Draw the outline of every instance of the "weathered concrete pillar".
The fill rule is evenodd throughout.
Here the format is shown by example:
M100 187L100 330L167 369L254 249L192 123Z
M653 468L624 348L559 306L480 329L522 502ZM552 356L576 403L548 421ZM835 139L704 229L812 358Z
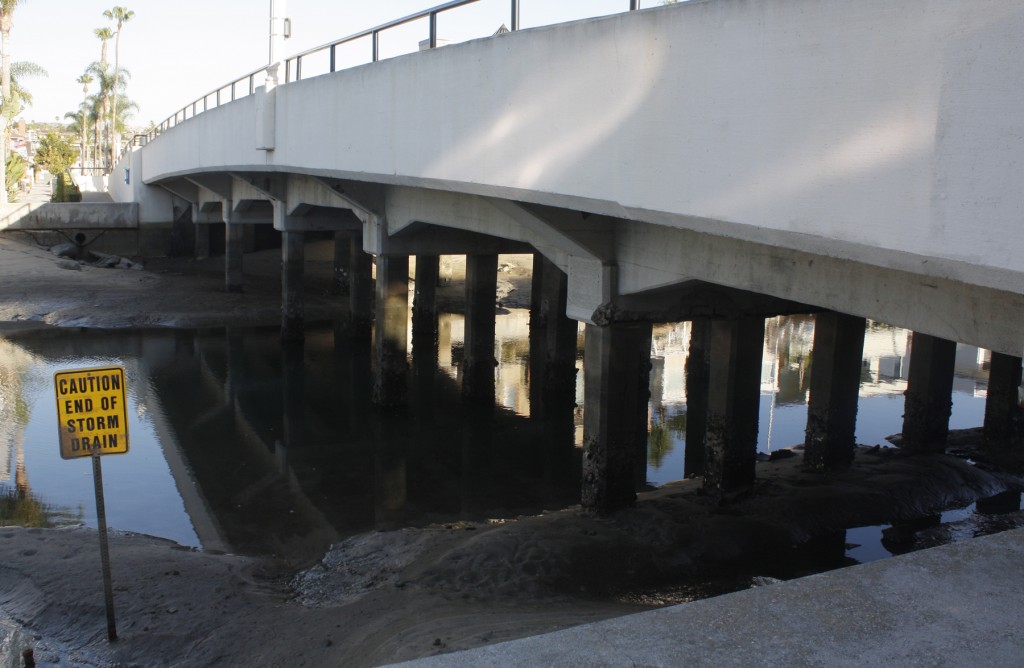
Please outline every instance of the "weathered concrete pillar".
M378 255L376 259L376 322L375 333L376 365L373 396L375 405L387 407L403 406L407 399L407 388L408 304L408 256L402 255L390 256Z
M1020 403L1020 390L1022 379L1022 361L1020 357L993 352L991 356L983 432L986 447L993 449L1004 448L1017 438L1021 437L1024 418Z
M432 337L436 335L437 322L436 289L438 281L439 263L439 255L416 255L416 264L414 281L413 324L414 338L430 335Z
M351 238L349 244L350 258L349 294L350 316L349 334L357 338L368 338L372 327L373 313L373 259L371 255L363 251L362 234L354 234Z
M196 224L194 238L194 253L195 259L205 259L210 257L210 229L209 225L203 224Z
M438 315L436 305L436 290L438 277L439 255L417 255L414 282L414 299L412 313L412 347L414 398L417 422L421 424L429 424L433 417L434 387L438 364Z
M549 410L561 414L563 408L575 406L577 333L578 325L576 321L566 316L568 277L556 265L537 252L534 256L531 295L530 330L530 415L543 420Z
M755 315L733 319L712 321L711 336L706 444L705 453L704 488L709 495L719 496L748 487L754 482L757 444L761 365L764 340L764 318Z
M847 466L853 461L855 450L855 431L866 322L864 318L833 312L823 312L816 315L807 423L805 433L804 465L814 470L837 470Z
M645 322L604 326L587 325L584 358L584 442L582 492L583 507L605 514L630 506L636 499L636 464L639 453L646 453L647 427L646 414L649 396L651 325Z
M465 401L483 406L493 405L495 398L495 371L496 361L494 356L495 334L495 309L498 256L494 254L480 255L466 255L466 304L462 396Z
M689 349L685 370L686 396L686 414L687 418L684 460L684 473L685 477L702 476L704 472L705 456L705 441L707 430L708 395L710 360L711 321L706 318L692 320Z
M244 242L244 225L233 220L234 213L230 211L225 217L225 275L227 292L238 293L243 291L243 264ZM229 209L231 203L227 202L224 206Z
M345 230L341 230L334 233L332 289L332 293L339 296L345 296L349 294L350 284L350 276L352 261L351 247L352 239L352 232Z
M902 441L902 448L918 451L941 452L945 450L952 405L952 391L956 351L955 342L915 332L912 339L911 357L905 401Z
M302 340L304 336L304 298L305 236L303 232L284 230L282 234L282 306L281 339L288 341Z

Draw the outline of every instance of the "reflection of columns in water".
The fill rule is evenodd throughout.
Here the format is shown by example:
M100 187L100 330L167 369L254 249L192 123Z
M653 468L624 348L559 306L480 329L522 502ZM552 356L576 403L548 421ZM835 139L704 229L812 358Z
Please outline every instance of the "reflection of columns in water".
M845 467L853 461L855 449L855 432L866 323L864 318L832 312L820 312L815 319L813 357L814 361L811 372L811 383L805 439L804 464L817 470L832 470Z
M1021 408L1020 391L1022 376L1022 358L993 352L991 358L984 421L984 440L987 448L996 450L1006 447L1013 439L1024 437L1024 412Z
M305 371L304 346L301 341L290 341L282 346L283 404L284 442L285 448L293 448L302 445L305 437Z
M686 431L684 469L684 476L699 476L704 474L705 452L705 443L707 424L709 375L710 371L710 351L711 321L705 317L692 321L689 348L685 370L686 396Z
M913 334L908 385L905 395L902 448L918 451L941 452L945 449L952 406L952 390L957 343L916 332Z
M237 221L237 215L234 211L231 200L227 200L222 203L225 226L225 269L226 291L231 292L242 292L243 286L244 225Z
M375 526L379 531L395 528L405 519L408 492L407 481L407 456L409 433L405 421L399 419L377 420L374 432L376 457L375 458L374 492L375 504Z
M304 232L286 230L282 234L282 309L281 338L287 340L301 340L304 335L304 267L305 263Z
M576 321L565 316L567 301L567 275L540 253L534 254L530 320L530 415L543 418L547 410L555 410L558 415L563 414L563 409L575 407L576 379L576 352L578 325Z
M585 392L582 500L584 507L605 513L629 506L635 501L637 486L637 461L646 459L651 337L652 329L650 323L615 324L604 326L586 325L584 374Z
M350 260L349 291L350 318L349 329L351 337L369 337L371 331L373 315L372 308L373 297L372 256L363 251L363 239L361 233L354 233L349 240Z
M402 405L406 402L407 344L409 256L392 256L378 255L376 261L377 274L376 293L376 308L377 318L375 331L376 365L373 399L377 405L390 407Z
M709 494L718 495L747 487L754 482L757 444L761 362L764 340L764 318L759 316L745 316L739 318L712 321L711 328L708 403L704 479L704 489Z
M245 372L244 337L240 327L226 327L225 336L227 363L227 369L225 387L226 400L237 410L239 389L244 385Z
M481 255L466 255L466 307L462 394L464 400L482 406L493 406L495 398L495 383L494 378L496 362L494 355L495 329L495 306L498 256L494 254Z

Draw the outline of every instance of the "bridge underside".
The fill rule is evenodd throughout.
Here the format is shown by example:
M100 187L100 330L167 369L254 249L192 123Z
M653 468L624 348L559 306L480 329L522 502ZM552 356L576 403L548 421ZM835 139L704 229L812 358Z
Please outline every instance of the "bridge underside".
M1024 347L1024 294L832 256L634 220L480 196L295 174L234 171L228 174L201 174L161 183L182 205L191 207L195 224L270 225L283 232L330 231L361 232L366 253L388 256L538 252L568 275L567 316L593 325L635 321L671 322L696 318L835 311L876 320L942 338L1017 356Z

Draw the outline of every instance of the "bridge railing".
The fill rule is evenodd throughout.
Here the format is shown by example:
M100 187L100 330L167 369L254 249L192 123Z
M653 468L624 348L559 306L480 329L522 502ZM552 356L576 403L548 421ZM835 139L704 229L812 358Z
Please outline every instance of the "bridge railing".
M329 55L329 72L337 71L337 49L342 46L369 37L372 63L380 60L380 35L384 32L426 18L429 22L428 44L431 49L438 45L437 18L441 13L467 5L474 4L481 0L450 0L450 1L315 47L284 59L285 83L301 80L303 59L326 51ZM211 91L187 104L143 135L125 147L123 154L131 150L132 146L144 145L165 131L208 110L254 93L257 87L257 77L266 71L267 66L262 66ZM512 31L520 30L520 0L510 0L510 22ZM628 0L629 11L640 10L640 0Z

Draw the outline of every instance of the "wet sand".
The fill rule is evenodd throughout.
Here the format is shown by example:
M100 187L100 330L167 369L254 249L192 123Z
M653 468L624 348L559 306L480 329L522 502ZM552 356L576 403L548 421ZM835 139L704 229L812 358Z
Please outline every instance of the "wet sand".
M826 552L835 550L834 537L841 528L919 518L1010 490L1024 489L1022 477L948 456L909 455L892 449L862 448L849 472L826 475L804 473L798 456L759 463L755 488L720 505L701 493L699 481L687 481L643 494L636 507L602 519L575 508L502 522L466 523L363 534L333 546L319 564L297 573L272 560L194 551L160 539L115 532L110 541L120 640L113 645L106 640L96 531L80 527L56 529L0 528L0 644L11 656L33 647L37 661L78 665L376 665L515 638L685 600L719 590L745 587L758 578L793 577L821 567L821 549L805 549L823 540ZM273 324L279 316L276 252L246 258L246 294L223 294L219 258L203 261L164 259L148 262L146 270L65 269L47 252L0 238L0 320L11 321L0 327L180 325ZM311 314L336 314L340 298L330 295L330 255L323 249L310 253L308 297ZM507 299L525 299L528 272L513 269ZM1019 512L1006 514L1008 524L1024 522ZM458 285L451 286L449 300L458 302Z

